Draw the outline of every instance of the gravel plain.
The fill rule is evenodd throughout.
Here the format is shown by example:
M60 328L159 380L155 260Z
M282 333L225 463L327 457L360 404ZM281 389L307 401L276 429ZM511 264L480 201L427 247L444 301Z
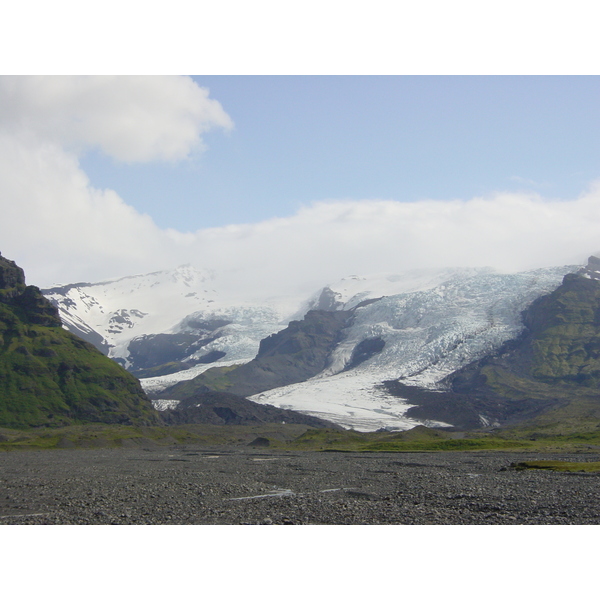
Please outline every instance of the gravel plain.
M600 474L516 471L509 465L524 460L599 461L598 454L571 454L541 455L497 452L415 453L376 453L291 452L243 447L185 447L155 449L102 449L0 452L0 524L250 524L595 524L600 523Z

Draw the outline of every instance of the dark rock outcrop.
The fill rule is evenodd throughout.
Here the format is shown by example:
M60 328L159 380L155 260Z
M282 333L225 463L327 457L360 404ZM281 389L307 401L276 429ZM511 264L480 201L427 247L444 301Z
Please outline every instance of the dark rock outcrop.
M385 341L379 337L374 338L368 338L358 343L352 353L350 360L344 370L349 370L368 360L383 350L385 346Z
M217 351L209 352L199 358L189 359L190 355L196 354L200 349L217 339L222 335L221 329L232 322L228 319L218 318L207 320L202 320L195 318L191 315L184 320L185 331L177 333L167 333L144 335L133 339L129 344L129 370L133 372L154 369L166 371L164 367L173 363L180 362L188 367L201 363L209 363L217 360L225 355L225 352L215 357Z
M51 327L60 327L61 323L57 309L46 300L36 286L26 286L24 271L13 262L0 255L0 303L7 307L18 316L21 321L28 324L36 324Z
M302 424L317 428L342 429L329 422L293 411L280 409L272 406L259 404L233 394L220 392L204 392L184 401L175 409L166 410L162 412L163 421L170 424L197 423L220 425L250 425L264 423L287 423Z

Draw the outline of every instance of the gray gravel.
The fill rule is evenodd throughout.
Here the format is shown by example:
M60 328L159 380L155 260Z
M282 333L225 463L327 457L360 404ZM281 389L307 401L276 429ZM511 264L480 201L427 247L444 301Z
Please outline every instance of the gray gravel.
M540 459L599 461L600 455L537 455L508 453L435 453L385 454L290 452L245 448L181 448L171 449L115 449L0 453L0 524L595 524L600 523L600 474L507 470L513 461Z

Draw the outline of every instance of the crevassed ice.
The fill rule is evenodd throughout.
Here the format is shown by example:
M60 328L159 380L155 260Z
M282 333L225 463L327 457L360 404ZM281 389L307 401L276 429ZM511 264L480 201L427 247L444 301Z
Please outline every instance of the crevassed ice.
M435 389L437 383L449 374L493 351L506 341L515 337L522 331L521 312L536 298L559 287L564 275L579 268L570 266L512 274L500 274L487 271L468 276L461 273L428 290L404 293L384 298L370 305L357 309L354 323L346 330L344 339L333 352L330 365L320 374L306 382L275 389L250 397L253 401L291 409L328 419L343 426L363 431L372 431L384 427L390 429L409 429L418 423L404 416L410 406L404 400L390 396L381 385L382 381L400 379L406 383ZM348 371L344 371L357 344L363 340L377 336L385 341L384 349L367 361Z

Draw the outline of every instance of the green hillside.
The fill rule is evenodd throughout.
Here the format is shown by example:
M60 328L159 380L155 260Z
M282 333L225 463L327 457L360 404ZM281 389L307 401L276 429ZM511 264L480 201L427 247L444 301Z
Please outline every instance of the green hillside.
M26 285L23 271L13 262L0 256L0 427L55 426L88 422L132 424L159 424L159 417L144 394L138 381L118 365L103 355L91 345L76 337L63 329L56 309L43 297L38 288Z

